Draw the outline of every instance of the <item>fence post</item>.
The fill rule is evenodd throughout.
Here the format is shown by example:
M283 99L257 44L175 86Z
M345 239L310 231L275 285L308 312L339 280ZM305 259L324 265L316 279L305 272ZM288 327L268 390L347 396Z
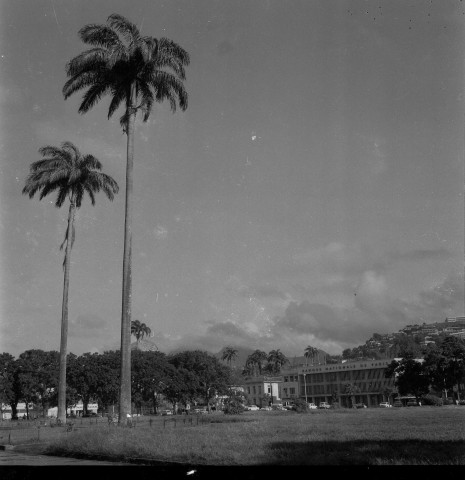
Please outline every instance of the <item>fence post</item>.
M40 424L38 427L38 440L40 440Z
M11 430L9 433L9 441L8 442L10 446L11 444Z

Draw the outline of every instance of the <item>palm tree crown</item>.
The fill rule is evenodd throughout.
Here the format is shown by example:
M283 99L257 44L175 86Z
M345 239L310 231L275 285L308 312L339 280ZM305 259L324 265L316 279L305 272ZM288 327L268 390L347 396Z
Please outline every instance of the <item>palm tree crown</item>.
M46 158L35 162L31 164L30 171L22 194L28 194L31 199L40 190L40 200L51 193L57 191L56 207L61 207L67 198L74 204L76 208L80 208L85 192L89 195L93 206L95 203L95 194L102 190L110 200L114 199L114 194L118 192L118 185L111 177L101 172L102 165L93 155L82 155L76 146L70 142L63 142L61 147L51 146L46 146L39 149L39 153Z
M151 333L151 329L144 323L142 323L138 320L133 320L135 321L131 321L131 334L135 336L136 338L137 344L145 336L149 336Z
M318 349L312 346L307 346L306 350L305 348L305 353L304 355L306 359L311 358L312 360L312 364L314 363L314 359L317 354L318 356L319 351Z
M188 100L187 93L182 82L185 78L184 66L188 65L190 60L187 52L174 42L166 38L157 39L147 36L142 36L137 27L121 15L113 14L108 17L106 25L89 24L83 27L79 32L80 40L94 47L76 56L67 64L66 71L69 79L62 89L65 99L79 90L87 89L79 109L79 113L86 113L107 93L112 97L108 112L109 119L123 102L126 110L120 121L126 132L129 115L140 108L144 114L144 123L149 118L154 102L169 101L171 109L175 111L178 103L182 110L186 110Z
M288 361L288 360L285 356L280 350L281 349L277 349L269 352L267 360L271 364L272 368L271 369L273 373L279 373L281 369L281 367L285 365Z
M230 367L232 362L237 356L238 350L233 348L232 346L227 346L224 350L222 356L222 360L225 361L225 359L228 363Z

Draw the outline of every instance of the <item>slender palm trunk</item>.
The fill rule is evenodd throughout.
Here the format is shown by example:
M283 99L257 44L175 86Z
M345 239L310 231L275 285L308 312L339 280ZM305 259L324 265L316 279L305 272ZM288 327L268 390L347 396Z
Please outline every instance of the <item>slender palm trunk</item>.
M125 223L124 242L123 273L122 298L121 344L121 359L119 403L119 424L127 424L127 415L131 413L131 352L130 348L131 328L131 308L132 286L131 258L132 254L132 245L133 175L134 141L135 119L134 101L135 97L135 85L131 89L131 96L128 107L129 115L127 126L127 158L126 181Z
M72 198L69 209L68 222L68 235L66 245L65 257L63 294L62 307L61 332L59 367L58 403L57 419L66 424L66 367L67 347L68 325L68 302L69 284L70 262L71 251L72 247L73 229L75 211L76 207L73 199Z

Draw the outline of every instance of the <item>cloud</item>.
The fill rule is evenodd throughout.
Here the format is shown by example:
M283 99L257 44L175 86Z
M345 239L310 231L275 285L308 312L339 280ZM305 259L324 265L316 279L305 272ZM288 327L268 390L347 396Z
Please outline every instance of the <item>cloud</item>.
M286 294L278 289L274 287L267 285L261 286L243 286L238 290L239 295L248 298L262 298L271 297L278 298L284 300L288 298Z
M253 349L257 348L267 351L278 348L289 356L301 356L306 346L311 345L332 354L339 354L346 348L352 348L363 343L374 333L393 333L410 323L442 321L445 317L463 313L463 277L451 275L433 289L422 292L410 302L390 297L386 276L370 269L361 275L357 289L350 306L342 307L306 300L300 301L290 301L282 314L270 318L267 322L247 320L208 321L204 331L194 336L181 336L169 344L173 348L198 348L213 352L217 352L226 345L232 344Z
M97 315L93 314L85 314L83 315L79 315L75 318L69 323L69 335L75 337L87 338L94 337L100 335L104 335L108 327L108 322L101 317Z

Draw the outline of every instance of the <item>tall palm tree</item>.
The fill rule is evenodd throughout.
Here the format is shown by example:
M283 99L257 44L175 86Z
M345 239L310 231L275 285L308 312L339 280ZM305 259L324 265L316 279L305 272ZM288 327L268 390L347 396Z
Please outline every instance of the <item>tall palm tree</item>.
M133 335L136 337L137 347L138 348L140 341L141 340L142 340L144 336L150 336L151 332L151 329L144 323L142 323L138 320L134 320L136 321L131 321L131 335Z
M267 361L268 356L267 355L264 351L261 351L257 349L250 355L249 356L250 362L257 368L259 376L260 375L262 374L263 366L264 362Z
M118 192L118 186L115 180L109 176L101 172L101 163L91 155L82 155L76 146L70 142L63 142L61 147L51 146L42 147L39 152L44 158L31 164L29 174L22 192L32 198L40 191L40 200L52 192L58 192L55 204L59 209L68 198L69 204L68 223L64 241L60 247L61 250L66 244L64 262L64 278L61 327L60 360L58 396L58 410L57 417L62 423L66 423L66 366L68 319L68 300L71 250L75 239L74 219L76 210L80 208L86 192L90 198L92 205L95 205L95 194L102 190L109 199L113 200L114 194Z
M307 362L310 357L312 360L312 365L314 362L315 356L319 353L318 349L312 346L307 346L307 349L306 347L304 355L305 357Z
M286 364L288 360L285 356L280 350L281 349L277 349L269 352L267 360L272 365L272 369L273 373L277 373L276 374L280 372L282 366Z
M83 27L79 32L81 40L92 47L73 58L67 65L66 72L69 78L62 89L65 99L80 90L86 90L79 108L79 113L85 114L105 95L111 95L108 117L109 119L122 104L124 111L120 121L123 131L127 136L127 152L125 218L122 296L121 344L121 369L119 403L119 422L124 423L131 410L131 357L130 340L132 283L131 270L132 235L134 138L136 113L140 110L143 114L143 122L148 121L154 102L169 101L172 112L176 110L177 104L184 111L187 107L188 97L182 81L186 79L184 66L189 65L189 54L174 42L165 38L158 39L148 36L142 36L137 26L121 15L111 14L104 25L91 24Z
M222 360L224 361L226 360L230 368L232 362L237 356L238 350L233 348L232 346L227 346L224 350L222 356Z

